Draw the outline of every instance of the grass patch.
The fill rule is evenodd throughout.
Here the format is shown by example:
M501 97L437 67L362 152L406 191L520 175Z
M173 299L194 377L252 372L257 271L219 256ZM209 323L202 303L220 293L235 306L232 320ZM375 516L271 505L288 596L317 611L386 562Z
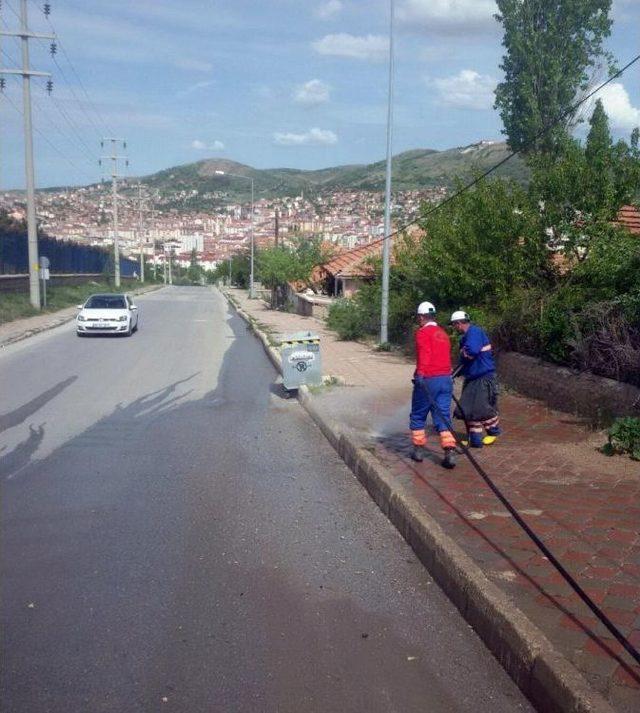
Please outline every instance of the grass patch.
M110 293L134 290L134 285L124 283L119 289L104 282L93 281L79 285L62 285L47 288L47 307L39 311L33 308L30 303L29 293L0 293L0 325L16 320L40 314L52 313L68 307L83 303L93 293Z

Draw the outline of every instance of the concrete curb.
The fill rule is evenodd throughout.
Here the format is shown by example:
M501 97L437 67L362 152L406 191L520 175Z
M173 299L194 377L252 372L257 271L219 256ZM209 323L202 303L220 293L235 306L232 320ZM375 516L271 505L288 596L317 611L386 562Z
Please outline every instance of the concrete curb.
M27 330L4 340L0 339L0 349L19 342L36 335L63 325L75 319L76 313L75 307L70 308L64 308L56 312L51 313L52 320L42 325ZM141 288L137 290L130 291L133 295L143 294L161 289L164 285L157 286L155 285L147 288ZM17 323L22 320L16 320Z
M518 686L539 711L553 713L615 713L609 703L593 689L566 657L559 653L545 636L484 573L481 569L398 482L376 458L358 444L355 438L343 427L319 412L308 387L301 386L297 399L379 507L399 531L438 584ZM224 295L260 340L276 369L281 370L280 356L249 315L223 290Z

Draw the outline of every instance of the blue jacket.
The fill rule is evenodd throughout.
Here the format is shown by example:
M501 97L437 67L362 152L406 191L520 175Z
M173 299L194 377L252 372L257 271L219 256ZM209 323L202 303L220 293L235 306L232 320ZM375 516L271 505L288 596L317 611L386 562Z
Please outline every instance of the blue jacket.
M475 324L471 324L466 333L461 336L460 343L460 362L462 366L462 373L465 378L469 380L473 380L486 375L495 373L495 362L489 338L484 330Z

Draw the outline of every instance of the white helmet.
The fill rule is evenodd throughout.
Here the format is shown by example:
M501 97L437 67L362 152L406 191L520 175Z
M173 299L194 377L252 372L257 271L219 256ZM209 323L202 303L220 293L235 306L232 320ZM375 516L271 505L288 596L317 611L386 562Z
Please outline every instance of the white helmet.
M423 301L425 302L420 303L417 309L417 315L432 315L436 313L436 309L434 305L427 301Z
M464 310L458 310L453 312L450 319L450 323L460 321L464 321L468 322L471 321L469 316Z

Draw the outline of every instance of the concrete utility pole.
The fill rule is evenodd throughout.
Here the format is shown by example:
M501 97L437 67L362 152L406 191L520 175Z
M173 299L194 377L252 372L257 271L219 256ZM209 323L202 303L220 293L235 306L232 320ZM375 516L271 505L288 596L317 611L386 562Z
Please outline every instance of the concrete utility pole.
M143 238L143 217L142 186L140 182L138 185L138 197L139 219L138 229L139 233L140 264L140 282L144 283L145 279L144 270L145 270L144 263Z
M391 221L391 182L392 148L393 94L394 64L393 33L394 9L394 0L390 0L389 51L388 113L387 118L387 145L386 168L385 201L383 255L382 276L380 344L388 343L389 282L390 265Z
M120 287L121 283L120 276L120 263L119 246L118 223L118 208L117 179L122 176L118 172L118 162L124 160L127 167L128 161L125 156L121 156L116 153L117 144L121 142L123 149L126 149L126 143L125 139L107 137L101 141L101 148L104 148L104 141L111 142L111 154L107 156L102 156L99 162L102 166L102 160L107 160L111 161L112 168L111 172L112 184L112 202L113 206L112 210L113 224L114 248L114 281L116 287Z
M163 244L164 259L163 262L163 281L166 286L167 283L167 253L166 244Z
M20 30L16 32L0 32L0 36L16 37L21 39L22 69L0 69L0 74L15 75L23 76L23 111L25 158L25 172L27 200L28 249L30 297L30 303L36 309L41 310L39 276L39 265L38 246L33 149L33 139L30 80L32 76L51 77L50 73L34 71L30 69L29 40L33 38L54 40L56 35L50 35L30 32L28 26L27 0L20 0Z

